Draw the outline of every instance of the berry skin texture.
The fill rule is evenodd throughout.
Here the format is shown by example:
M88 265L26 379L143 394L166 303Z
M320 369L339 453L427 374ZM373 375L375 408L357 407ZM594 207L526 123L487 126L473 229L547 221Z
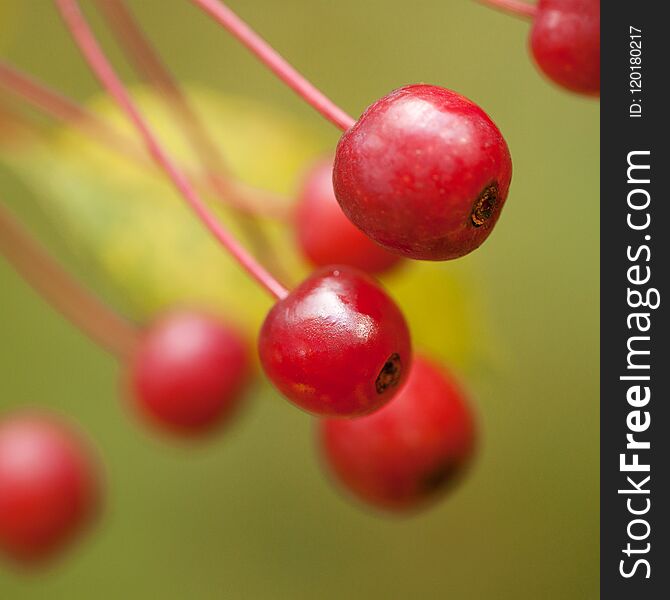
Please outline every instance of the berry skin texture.
M327 464L338 480L358 498L378 508L393 511L407 511L420 508L450 487L462 473L473 453L475 438L474 422L465 395L451 375L427 359L416 356L407 382L393 401L374 414L360 419L344 420L324 419L319 426L319 441Z
M531 51L538 66L555 83L574 92L587 95L600 96L600 0L540 0L531 33L530 42Z
M153 323L143 335L130 365L129 373L134 400L141 411L162 428L176 434L188 436L199 435L209 432L229 419L239 405L251 372L250 354L246 343L239 333L216 318L199 312L181 311L167 314Z
M445 260L464 256L481 245L495 226L507 197L512 173L511 158L505 141L495 124L478 106L453 91L430 85L412 85L396 90L370 106L353 127L343 134L337 146L333 175L335 194L344 212L354 224L375 241L391 251L414 259Z
M99 500L99 487L97 465L82 440L64 424L50 417L34 414L21 413L3 416L0 420L0 552L18 564L35 565L52 558L66 547L89 525L97 511Z
M322 160L313 166L308 173L298 199L295 223L297 241L303 255L316 267L340 264L354 267L371 274L379 274L389 270L401 261L401 257L389 252L374 242L351 223L338 204L333 189L332 160Z
M395 304L373 279L361 272L346 266L335 266L317 271L272 308L265 320L259 336L259 351L261 363L270 380L290 400L302 409L321 416L350 417L371 413L389 401L401 387L411 363L410 335L403 315Z

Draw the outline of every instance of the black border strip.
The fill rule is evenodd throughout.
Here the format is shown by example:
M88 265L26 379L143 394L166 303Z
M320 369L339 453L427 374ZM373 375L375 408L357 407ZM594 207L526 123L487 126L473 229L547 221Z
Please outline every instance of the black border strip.
M657 599L670 597L670 554L668 550L670 501L667 482L670 471L670 398L668 383L670 373L669 326L666 307L670 300L667 283L670 270L670 231L664 231L669 222L670 192L666 179L670 171L669 135L670 95L666 93L670 79L670 31L661 12L667 3L656 0L622 1L608 0L601 4L602 79L601 89L601 598ZM656 305L656 289L661 299L658 308L634 306L640 299ZM633 69L638 47L633 41L641 40L641 68ZM633 470L635 461L650 467L648 471ZM638 447L627 447L629 433ZM649 169L635 168L628 173L629 162ZM630 91L639 86L630 80L641 81L639 92ZM639 39L630 37L637 34L631 27L641 30Z

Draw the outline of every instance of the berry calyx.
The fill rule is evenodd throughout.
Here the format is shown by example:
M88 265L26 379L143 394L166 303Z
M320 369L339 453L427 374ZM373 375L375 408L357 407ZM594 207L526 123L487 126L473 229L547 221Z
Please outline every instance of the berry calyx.
M505 140L496 126L481 108L466 98L450 90L430 85L410 85L397 90L371 105L352 128L343 134L337 146L333 175L335 193L340 206L353 223L375 241L391 251L416 259L433 260L453 259L467 254L482 244L494 227L506 200L512 175L512 163Z
M402 511L418 508L448 489L463 471L473 453L475 438L474 422L464 393L451 375L430 360L417 355L414 361L406 384L392 401L374 414L359 419L343 420L325 419L319 424L319 442L327 463L334 474L347 489L363 501L384 509Z
M128 370L134 399L139 409L155 423L171 432L184 435L193 435L208 432L229 420L239 405L251 372L250 356L246 342L237 331L213 317L202 313L183 311L166 315L154 322L142 336Z
M30 414L4 415L0 422L0 552L17 563L32 564L52 558L77 537L89 524L98 507L99 487L97 471L86 446L79 436L64 424L50 417Z
M396 305L373 279L361 272L346 266L335 266L318 270L272 308L265 320L259 336L259 352L262 365L269 378L286 397L302 409L321 416L351 417L371 413L389 401L400 388L407 374L411 360L410 336L404 317Z
M352 224L342 211L335 197L332 180L332 160L321 160L309 170L298 198L296 210L295 227L298 244L304 256L315 266L325 266L335 264L342 264L354 267L372 274L382 273L397 265L401 259L375 243Z
M530 46L535 60L540 69L556 83L574 92L589 95L600 96L600 0L540 0L537 6L537 13L534 20L530 38Z

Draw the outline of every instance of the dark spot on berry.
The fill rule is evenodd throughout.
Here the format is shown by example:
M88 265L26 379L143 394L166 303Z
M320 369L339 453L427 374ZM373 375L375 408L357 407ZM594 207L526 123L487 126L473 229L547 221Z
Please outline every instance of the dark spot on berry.
M384 393L388 388L396 386L401 377L402 371L402 366L399 354L394 352L386 361L377 378L375 384L377 393L380 394Z
M458 470L458 466L451 462L440 465L431 471L423 478L422 482L424 490L428 492L438 490L451 480Z
M471 220L475 227L479 227L485 223L494 214L498 201L498 187L496 183L489 185L483 190L478 198L474 203L471 215Z

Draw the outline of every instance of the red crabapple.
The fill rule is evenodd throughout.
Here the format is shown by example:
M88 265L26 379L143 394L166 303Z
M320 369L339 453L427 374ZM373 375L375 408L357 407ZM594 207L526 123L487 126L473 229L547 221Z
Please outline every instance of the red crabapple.
M180 311L168 314L154 322L143 335L129 368L132 390L137 406L157 424L175 433L190 435L209 431L227 420L239 405L242 393L251 371L249 350L245 341L237 331L213 317L199 312Z
M496 126L480 107L457 93L439 87L421 84L403 87L377 101L356 121L317 89L225 4L219 0L192 0L245 46L281 80L322 115L344 132L337 146L333 174L335 195L344 212L354 224L376 242L394 252L414 259L443 260L460 257L476 249L488 236L497 221L508 194L512 170L511 159L504 139Z
M23 413L3 416L0 420L0 552L18 563L31 564L49 559L65 548L92 520L99 503L99 481L95 462L91 457L85 443L62 422L47 416Z
M381 508L400 511L417 508L449 487L463 471L473 452L475 437L473 418L464 393L451 375L427 359L417 356L414 360L407 382L393 401L372 415L357 419L345 420L326 419L320 422L319 441L328 466L347 489L364 501Z
M342 135L337 147L333 175L335 193L340 206L353 223L375 241L391 251L416 259L433 260L453 259L467 254L481 245L495 226L508 194L512 172L511 158L505 141L497 127L480 107L451 90L429 85L412 85L398 89L371 105L353 126Z
M308 173L298 198L295 222L296 237L303 254L316 266L325 266L335 264L345 264L372 274L382 273L397 265L401 258L378 245L353 225L339 206L333 190L333 164L331 160L322 160L315 164Z
M271 309L262 327L259 339L259 352L262 365L269 378L286 397L301 408L317 415L347 417L368 414L378 409L392 398L404 380L411 361L410 336L404 317L396 305L371 277L350 267L336 266L318 270Z
M530 43L533 56L539 67L548 77L561 86L578 93L597 96L600 92L600 0L539 0L531 32Z

